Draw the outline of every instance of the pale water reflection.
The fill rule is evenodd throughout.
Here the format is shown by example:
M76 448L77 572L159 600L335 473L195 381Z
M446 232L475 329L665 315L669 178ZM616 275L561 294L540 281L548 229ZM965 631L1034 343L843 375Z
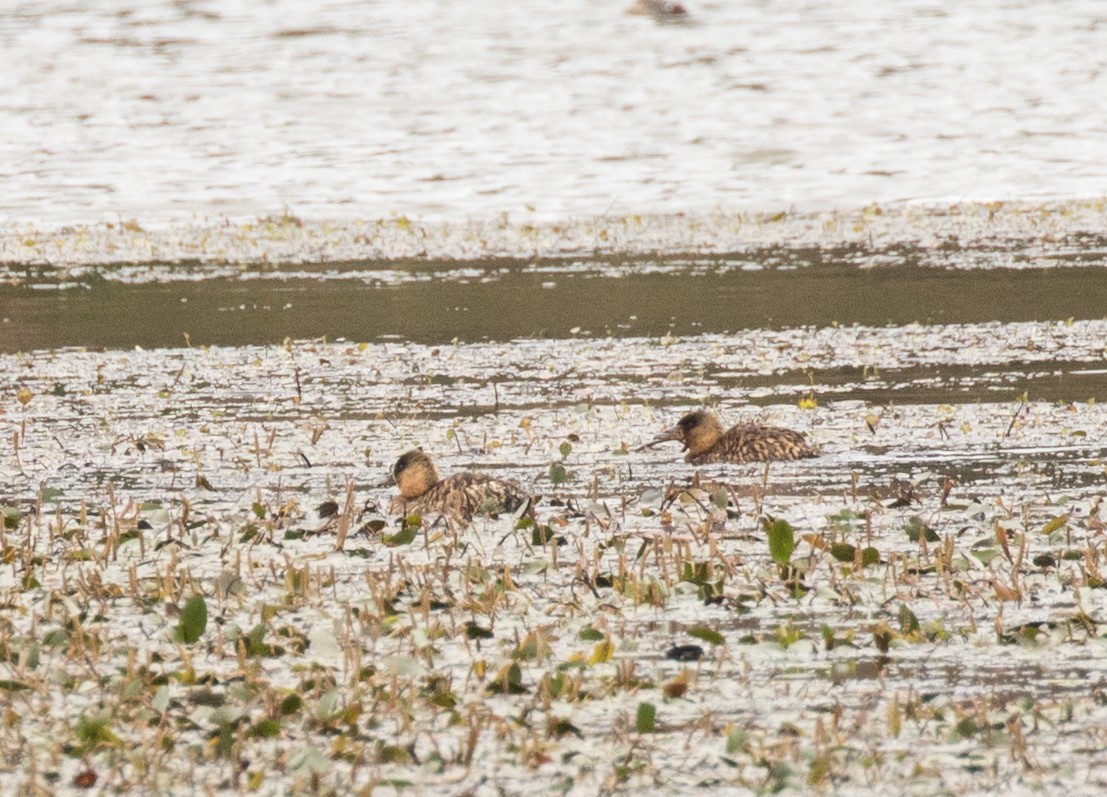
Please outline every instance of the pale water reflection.
M250 217L289 209L308 218L377 217L393 212L436 218L486 218L504 212L548 219L614 213L701 211L712 208L855 207L874 201L1097 196L1103 193L1107 135L1099 109L1107 88L1104 8L1093 0L1064 3L919 0L879 4L838 1L692 3L689 24L665 25L623 13L625 1L503 4L499 2L171 2L144 0L107 4L77 0L69 3L22 2L0 14L0 115L4 120L2 217L66 223L137 217L147 224L190 217Z

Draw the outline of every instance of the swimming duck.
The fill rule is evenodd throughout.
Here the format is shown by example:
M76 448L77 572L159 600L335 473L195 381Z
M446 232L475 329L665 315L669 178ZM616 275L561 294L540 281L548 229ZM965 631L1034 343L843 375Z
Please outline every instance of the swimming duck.
M628 14L650 15L658 19L677 17L683 17L688 14L686 10L680 3L667 0L635 0L624 12Z
M696 465L720 462L742 463L800 459L816 456L817 452L807 443L803 434L789 429L748 423L736 425L725 431L718 417L712 412L701 410L685 414L678 423L641 448L651 447L662 442L677 440L683 444L687 461Z
M401 455L393 466L391 475L400 492L391 502L390 508L393 513L428 515L437 513L457 520L468 521L476 514L490 514L514 511L531 499L526 491L516 482L496 479L480 473L461 472L441 480L432 459L420 449L413 449Z

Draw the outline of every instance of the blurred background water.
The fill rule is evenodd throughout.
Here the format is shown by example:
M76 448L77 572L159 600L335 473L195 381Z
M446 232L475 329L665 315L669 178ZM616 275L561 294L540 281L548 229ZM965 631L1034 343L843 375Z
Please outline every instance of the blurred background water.
M69 0L5 3L0 17L0 219L58 224L136 217L148 224L198 217L247 217L287 210L310 219L376 217L399 213L430 218L532 217L545 220L610 213L665 213L752 209L854 207L872 202L1097 196L1107 193L1107 75L1107 4L1093 0L857 3L844 0L693 2L688 22L673 24L624 13L627 0L542 2L383 0L376 2Z

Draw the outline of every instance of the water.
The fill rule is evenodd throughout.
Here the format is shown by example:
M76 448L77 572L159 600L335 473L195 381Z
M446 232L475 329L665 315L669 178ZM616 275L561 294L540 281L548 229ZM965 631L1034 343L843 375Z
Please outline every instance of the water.
M730 209L857 207L871 202L1098 196L1104 191L1107 128L1096 110L1107 91L1104 7L1093 0L1058 5L1039 2L777 2L693 3L689 24L663 24L623 13L623 3L377 2L72 2L19 2L0 15L1 218L66 223L137 217L147 225L192 218L251 217L288 209L307 218L377 218L393 212L428 218L490 218L504 212L554 219L612 213L664 213Z
M129 347L174 347L184 343L232 345L327 337L367 341L392 337L423 342L684 335L861 324L902 326L917 322L949 330L966 323L1100 319L1104 312L1098 269L1053 267L1004 270L942 268L987 257L988 250L934 252L774 249L727 257L617 257L598 259L411 263L369 262L275 270L157 265L66 270L29 268L15 271L20 280L0 286L3 313L0 352L73 346Z

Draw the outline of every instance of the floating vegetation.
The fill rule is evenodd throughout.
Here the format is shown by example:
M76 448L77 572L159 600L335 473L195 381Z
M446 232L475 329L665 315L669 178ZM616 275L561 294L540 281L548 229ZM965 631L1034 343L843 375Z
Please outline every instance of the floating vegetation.
M1096 738L1107 717L1099 694L1107 617L1102 558L1102 450L1107 414L1097 402L1033 399L1034 374L1072 373L1103 360L1103 322L1061 324L987 325L763 331L757 337L579 340L572 349L540 340L448 346L291 342L282 347L42 352L1 357L0 531L1 689L7 703L4 775L31 791L56 784L134 794L196 788L252 792L485 789L491 776L503 790L734 787L757 792L883 786L911 792L1103 783ZM637 447L677 408L706 399L727 413L803 429L824 451L816 460L699 469ZM483 518L466 525L431 516L390 517L387 474L397 455L419 443L451 470L473 468L518 481L542 498L531 516ZM697 362L694 382L667 378Z
M567 323L562 340L517 334L431 342L285 339L278 345L206 346L188 336L170 349L42 348L0 355L0 692L0 780L25 793L99 789L113 793L571 793L638 789L864 793L877 788L910 794L1023 789L1098 791L1107 786L1102 728L1107 726L1103 491L1107 323L1095 312L947 320L753 324L730 331L610 330ZM641 446L681 413L704 406L727 418L801 430L821 456L792 462L693 465ZM390 507L396 489L386 479L397 456L420 445L450 474L472 470L517 483L540 500L515 512L465 519ZM597 263L538 272L544 298L595 276L630 281ZM117 275L76 264L65 303L102 290ZM723 277L688 256L674 274L693 288ZM69 279L51 267L8 272L12 282ZM496 269L487 264L440 278L460 285ZM311 225L281 222L282 235L295 237ZM205 331L218 313L197 310L194 320ZM397 268L415 283L441 277Z
M779 248L786 267L788 250L817 252L828 247L853 247L853 255L875 266L903 259L915 265L984 269L1095 265L1102 262L1107 245L1102 233L1107 204L1100 198L1039 203L1000 202L941 205L892 204L826 212L631 214L552 222L495 220L456 222L411 220L404 215L380 219L314 222L287 214L248 222L210 221L146 227L135 221L52 228L9 221L0 226L0 265L48 266L79 278L91 271L119 281L177 281L219 277L288 279L325 275L337 266L376 261L376 265L351 273L354 278L388 283L404 273L394 261L471 261L587 257L588 261L558 263L550 272L594 271L591 261L604 254L615 255L608 274L626 273L622 260L666 252L713 254L766 249L758 258L737 258L734 267L760 270L773 264L772 249ZM442 276L457 279L487 279L487 268L459 268ZM286 268L302 264L303 273ZM424 272L416 278L428 280L432 274ZM666 259L687 260L683 253Z

